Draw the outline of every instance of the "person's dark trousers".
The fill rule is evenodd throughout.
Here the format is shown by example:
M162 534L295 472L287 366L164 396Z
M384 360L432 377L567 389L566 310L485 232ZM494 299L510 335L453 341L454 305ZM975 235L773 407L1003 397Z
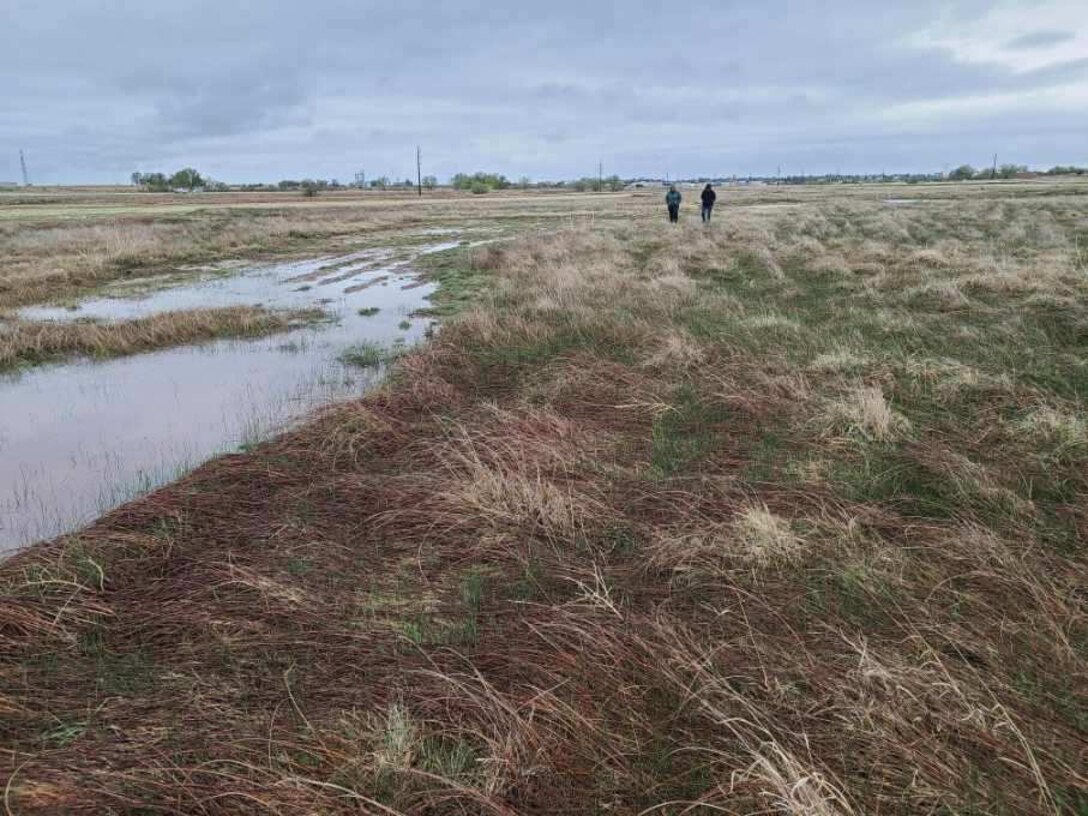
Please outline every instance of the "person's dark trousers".
M671 223L678 223L679 206L673 205L668 206L669 219Z
M709 222L711 219L713 208L713 204L709 205L704 204L701 211L702 221L705 223Z

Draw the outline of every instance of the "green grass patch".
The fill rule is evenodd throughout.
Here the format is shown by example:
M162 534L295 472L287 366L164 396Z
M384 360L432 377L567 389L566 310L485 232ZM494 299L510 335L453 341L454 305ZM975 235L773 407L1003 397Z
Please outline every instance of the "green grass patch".
M657 478L668 478L688 469L711 452L717 444L717 430L715 426L728 418L728 410L724 406L703 402L693 385L683 384L674 393L672 406L652 424L652 441L651 474Z
M375 367L381 365L390 363L403 353L402 350L367 342L354 345L344 350L338 357L339 361L344 365L361 368Z
M427 278L437 283L439 288L430 298L431 305L420 313L437 317L447 317L458 313L474 303L482 290L493 276L491 271L478 268L473 263L473 249L461 246L440 252L429 253L418 257L414 263L415 267L423 271Z

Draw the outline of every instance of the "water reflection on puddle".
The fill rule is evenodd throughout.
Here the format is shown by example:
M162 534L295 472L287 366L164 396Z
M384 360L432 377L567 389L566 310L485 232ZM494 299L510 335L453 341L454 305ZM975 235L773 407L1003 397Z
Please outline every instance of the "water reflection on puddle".
M34 369L13 377L0 377L0 553L77 527L124 501L170 480L212 456L258 439L325 403L362 393L381 372L344 367L337 359L346 347L361 343L415 343L421 339L430 321L411 317L434 291L433 284L420 285L406 261L390 262L391 252L371 251L348 256L259 267L233 276L157 291L142 299L91 299L74 312L61 308L26 308L21 316L37 319L127 319L169 310L259 303L274 308L322 307L338 320L256 340L217 342L101 362L86 361ZM441 244L422 251L439 251L457 244ZM377 307L377 314L358 314Z

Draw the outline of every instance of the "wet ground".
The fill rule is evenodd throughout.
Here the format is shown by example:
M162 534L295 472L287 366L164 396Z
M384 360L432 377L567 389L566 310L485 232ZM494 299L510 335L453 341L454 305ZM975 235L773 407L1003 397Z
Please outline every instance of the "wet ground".
M364 343L388 346L413 344L422 338L431 321L413 317L436 287L419 281L410 268L412 253L370 250L345 256L256 267L156 291L138 299L101 297L83 302L78 309L39 306L21 311L21 317L36 319L128 319L170 310L259 304L272 308L322 307L331 321L256 340L228 340L100 362L84 361L39 368L0 378L0 553L82 526L112 507L171 480L214 455L258 441L322 404L360 394L381 376L381 369L346 366L337 359L347 348ZM414 255L451 248L454 242L414 249Z

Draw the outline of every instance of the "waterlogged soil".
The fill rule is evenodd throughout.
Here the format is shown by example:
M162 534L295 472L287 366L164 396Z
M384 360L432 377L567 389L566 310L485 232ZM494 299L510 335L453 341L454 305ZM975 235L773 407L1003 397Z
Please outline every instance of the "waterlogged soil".
M369 250L351 255L249 268L231 277L217 277L159 290L139 299L99 297L79 303L78 308L36 307L21 310L21 317L38 320L129 319L171 310L258 304L271 308L323 308L331 320L257 340L226 340L101 362L82 361L33 369L18 375L0 377L0 553L80 527L107 510L171 480L211 457L259 441L321 405L361 394L381 376L381 369L344 365L338 358L350 347L365 343L391 347L416 344L428 329L431 321L412 316L426 305L436 286L421 281L411 268L411 257L455 247L456 242L418 248L409 257L386 250Z

